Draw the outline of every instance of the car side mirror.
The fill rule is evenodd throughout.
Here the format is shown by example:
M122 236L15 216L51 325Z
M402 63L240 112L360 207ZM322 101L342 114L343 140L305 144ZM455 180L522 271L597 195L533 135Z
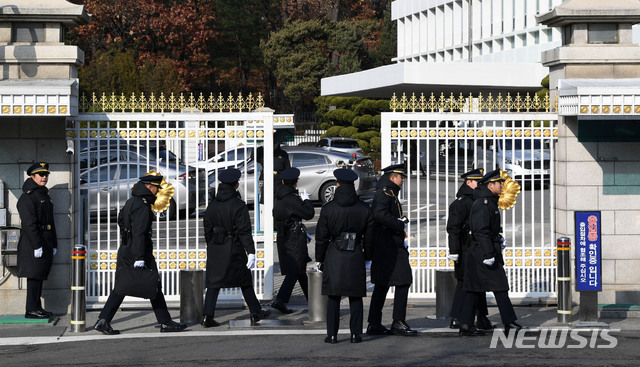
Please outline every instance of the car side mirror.
M345 161L338 161L336 164L336 166L341 167L343 167L347 165L343 162Z

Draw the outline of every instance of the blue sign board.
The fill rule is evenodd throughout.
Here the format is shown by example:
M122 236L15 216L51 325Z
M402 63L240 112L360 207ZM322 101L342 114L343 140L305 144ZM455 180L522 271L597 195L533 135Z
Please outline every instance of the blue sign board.
M575 255L576 263L576 291L602 291L602 282L601 255L602 251L601 242L601 212L575 212L576 233L576 251Z

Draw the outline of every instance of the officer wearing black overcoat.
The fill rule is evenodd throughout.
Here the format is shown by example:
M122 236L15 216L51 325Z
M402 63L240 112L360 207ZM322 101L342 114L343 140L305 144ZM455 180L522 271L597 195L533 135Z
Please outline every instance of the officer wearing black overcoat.
M409 336L418 334L406 322L406 308L409 288L412 283L412 273L409 261L409 253L405 239L406 235L405 230L408 219L404 216L398 197L399 192L406 176L403 163L383 168L384 174L377 182L375 195L371 206L374 216L375 223L374 244L374 254L371 269L371 281L375 284L369 309L367 335L382 335L390 333ZM382 311L388 290L391 286L395 286L393 314L393 322L390 331L382 325Z
M338 169L333 172L337 180L337 188L333 200L323 206L319 217L316 232L316 261L322 264L323 278L322 294L328 296L327 313L327 335L325 342L333 344L338 342L337 338L340 316L340 301L342 296L349 296L351 343L358 343L362 341L361 335L363 327L363 304L362 297L366 297L366 260L370 260L373 252L373 238L374 224L373 213L368 205L359 200L354 187L354 182L358 177L354 171L349 169Z
M309 238L302 220L311 220L316 213L306 190L300 194L296 188L300 172L298 168L288 167L280 175L282 182L276 192L274 207L274 218L277 234L277 247L281 273L285 277L276 298L271 306L283 313L288 314L294 311L286 307L296 282L298 282L304 295L308 300L308 288L306 272L307 263L312 260L309 256L307 245Z
M23 193L18 200L17 207L21 222L21 229L17 256L18 276L27 278L27 286L25 311L25 318L42 319L47 319L51 317L52 313L43 309L41 303L43 281L47 279L53 262L53 258L57 251L57 238L54 220L53 203L48 194L48 190L46 186L50 172L48 162L39 162L30 166L27 170L28 177L22 187Z
M204 307L203 327L215 327L220 325L214 318L215 309L220 289L240 287L244 298L249 308L251 323L253 324L269 316L270 310L262 310L252 285L252 274L251 270L255 265L255 248L252 234L251 221L248 208L237 190L241 172L233 167L219 172L219 184L215 198L208 205L203 220L204 234L207 245L206 284L207 288Z
M156 218L150 206L155 203L157 193L161 188L162 176L147 175L139 178L138 182L132 187L131 196L125 203L118 216L118 223L120 230L122 242L118 250L115 279L116 284L129 281L123 275L121 270L125 267L143 268L145 267L157 272L157 265L153 255L152 224ZM169 314L166 302L159 281L155 298L150 301L161 332L173 332L185 330L186 324L174 322ZM107 335L113 335L121 333L111 327L111 322L125 297L112 290L94 326L95 330Z
M504 268L504 261L502 255L502 243L503 243L500 213L498 206L498 201L504 180L500 174L500 170L495 170L485 174L474 191L474 202L470 211L469 223L471 240L471 245L466 256L466 264L464 270L464 290L467 291L460 319L460 335L470 336L483 335L483 331L477 329L473 324L474 312L481 297L485 297L485 292L493 291L500 314L502 322L507 333L512 329L518 330L523 328L515 322L517 318L511 302L508 296L509 285Z
M460 187L456 195L456 199L450 204L446 230L448 234L449 254L449 259L454 261L455 276L457 280L457 285L454 294L451 310L451 321L450 328L455 329L460 328L459 319L466 293L463 288L464 270L464 262L467 251L470 245L469 232L469 225L468 221L471 208L474 201L473 196L473 192L483 175L483 169L475 169L460 175L464 181ZM488 312L486 301L486 297L480 297L478 304L476 325L479 329L490 330L493 326L487 317Z
M280 175L284 170L291 167L290 159L287 152L282 149L280 144L280 140L284 134L277 130L274 134L273 157L273 169L274 191L274 195L282 182ZM262 145L256 149L256 160L264 169L264 147ZM261 185L259 202L262 204L264 202L263 187ZM259 180L263 182L265 176L263 168L260 174Z

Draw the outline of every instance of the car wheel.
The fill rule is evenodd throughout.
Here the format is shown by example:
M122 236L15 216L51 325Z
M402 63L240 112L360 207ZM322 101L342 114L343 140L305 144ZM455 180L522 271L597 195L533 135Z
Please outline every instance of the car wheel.
M336 187L336 181L330 181L322 185L322 186L319 193L320 200L321 200L323 204L333 200L335 193Z
M160 221L161 220L174 220L176 219L177 209L177 205L174 199L172 198L171 197L169 207L164 211L159 214Z

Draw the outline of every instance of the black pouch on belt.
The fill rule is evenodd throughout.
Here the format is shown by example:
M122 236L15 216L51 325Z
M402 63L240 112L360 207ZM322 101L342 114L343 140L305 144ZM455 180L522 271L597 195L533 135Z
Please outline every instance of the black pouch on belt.
M353 251L355 250L356 242L356 233L350 232L343 232L340 234L339 245L340 250L349 251Z

